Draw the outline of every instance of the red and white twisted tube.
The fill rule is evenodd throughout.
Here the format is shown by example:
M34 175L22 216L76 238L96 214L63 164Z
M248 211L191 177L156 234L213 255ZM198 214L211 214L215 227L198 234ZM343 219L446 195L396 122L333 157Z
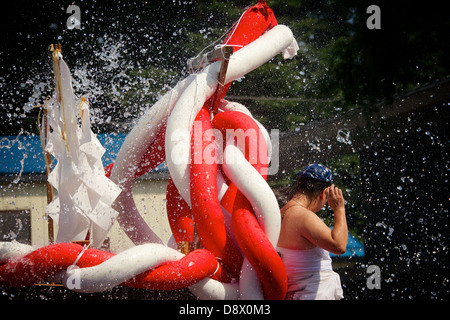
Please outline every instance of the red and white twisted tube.
M19 257L9 257L12 246L1 245L0 249L6 262L0 265L0 285L13 286L29 285L57 276L72 290L83 292L104 291L118 284L166 290L187 287L201 299L263 299L284 299L287 281L282 263L274 248L277 242L280 226L279 209L275 198L265 180L267 171L269 142L267 133L257 121L252 118L244 108L239 111L224 111L215 115L210 113L210 99L216 91L220 62L215 62L199 73L192 75L180 82L147 111L127 137L110 172L110 178L124 190L114 204L114 208L120 213L118 219L120 225L136 246L116 255L93 249L83 250L81 246L69 243L52 245L37 249ZM171 204L184 203L183 210L176 215L168 211L169 220L175 216L172 231L181 226L185 238L179 233L173 232L177 241L191 241L193 232L192 223L196 225L203 248L185 255L165 245L147 225L137 209L132 196L132 183L136 177L166 160L171 178L168 191ZM276 25L256 40L236 51L229 62L225 83L227 85L266 62L294 42L291 31L286 26ZM225 136L226 146L223 152L223 175L216 163L192 163L194 145L191 140L194 122L197 118L202 124L201 153L214 140L203 140L204 131L213 128L223 131L230 128L257 131L258 135L257 141L249 141L246 146L235 145L235 141ZM250 159L247 148L250 143L255 143L264 150L257 151L264 156L260 159ZM240 281L229 283L230 279L239 277ZM76 260L78 269L70 268ZM70 280L80 280L72 286Z

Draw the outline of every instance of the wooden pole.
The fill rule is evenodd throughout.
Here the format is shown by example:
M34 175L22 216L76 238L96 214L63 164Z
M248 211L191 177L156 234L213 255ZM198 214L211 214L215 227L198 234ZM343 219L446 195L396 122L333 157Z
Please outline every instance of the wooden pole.
M225 87L225 79L230 57L232 55L233 51L233 47L231 46L224 46L219 50L221 50L223 57L219 74L218 81L218 88L217 88L213 103L213 111L214 115L218 113L218 106L220 102L220 98L224 95L223 94Z
M48 182L48 177L51 171L51 155L45 150L45 146L47 142L48 125L47 114L47 110L45 107L43 111L44 112L43 117L44 144L44 156L46 167L46 178L47 200L47 204L50 204L53 200L53 189L52 185ZM53 219L48 215L48 234L49 244L54 244L54 228Z

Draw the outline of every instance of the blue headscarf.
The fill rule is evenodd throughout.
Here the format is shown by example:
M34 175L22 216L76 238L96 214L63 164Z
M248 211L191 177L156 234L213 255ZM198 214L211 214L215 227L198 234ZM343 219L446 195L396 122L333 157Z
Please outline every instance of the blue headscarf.
M298 178L299 177L306 177L323 181L332 184L333 182L333 175L330 169L329 169L325 166L321 164L311 164L307 166L306 165L305 169L297 173Z

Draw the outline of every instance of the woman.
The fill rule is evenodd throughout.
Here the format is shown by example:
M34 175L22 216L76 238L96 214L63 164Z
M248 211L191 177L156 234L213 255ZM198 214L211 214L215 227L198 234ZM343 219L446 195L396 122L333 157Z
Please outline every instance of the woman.
M333 175L328 168L320 164L311 164L298 173L298 179L291 200L281 209L282 221L281 230L277 250L280 254L285 265L288 278L288 291L286 299L301 300L331 300L343 298L342 290L339 275L332 270L331 260L329 252L339 255L345 253L348 237L348 230L345 213L345 202L341 190L332 185ZM334 226L331 230L316 214L327 202L334 213Z

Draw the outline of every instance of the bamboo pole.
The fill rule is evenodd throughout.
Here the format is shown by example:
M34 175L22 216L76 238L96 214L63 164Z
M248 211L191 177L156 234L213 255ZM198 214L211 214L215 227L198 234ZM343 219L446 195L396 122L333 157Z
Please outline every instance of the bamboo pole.
M47 204L50 204L53 200L53 186L49 183L48 178L51 171L51 155L45 150L45 146L47 143L48 124L47 115L47 110L48 109L44 108L44 114L43 116L44 120L43 122L44 144L43 148L44 152L44 156L46 167L46 174ZM48 234L49 244L54 244L54 225L53 220L49 215L47 220L48 228Z
M224 46L220 48L223 57L219 74L218 81L218 87L216 91L213 103L213 113L216 114L218 113L218 106L220 102L220 98L224 95L223 94L225 87L225 79L230 57L232 55L233 51L233 47L231 46Z

